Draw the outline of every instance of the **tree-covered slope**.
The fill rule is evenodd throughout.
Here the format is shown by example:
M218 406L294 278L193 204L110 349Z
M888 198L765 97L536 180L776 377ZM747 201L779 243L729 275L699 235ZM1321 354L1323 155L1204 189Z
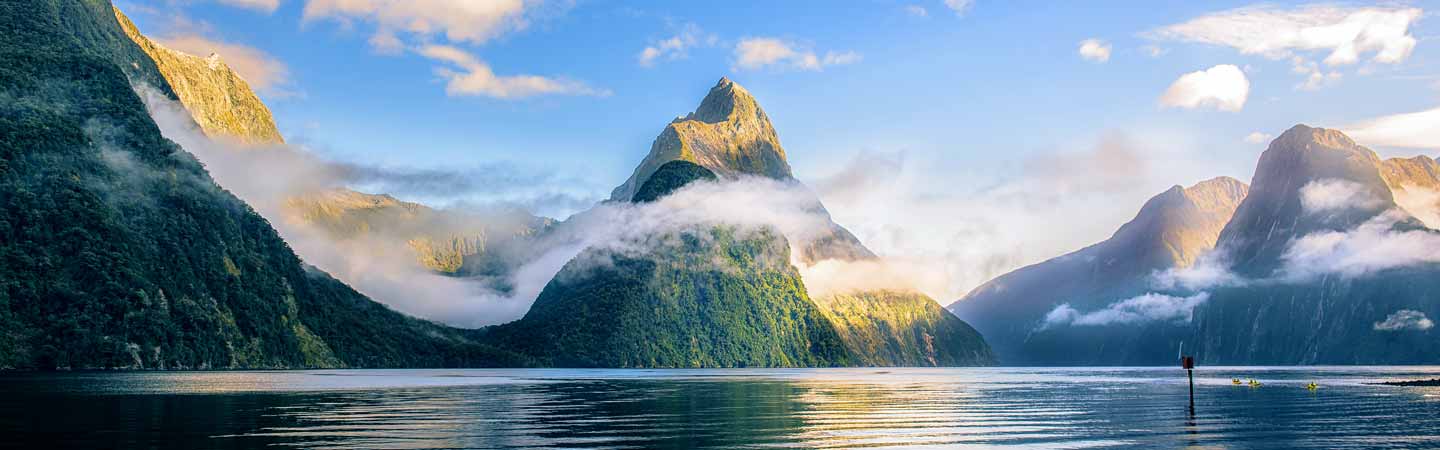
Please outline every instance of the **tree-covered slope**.
M563 367L808 367L852 364L851 359L834 327L811 301L796 269L789 264L789 248L784 238L769 229L747 230L721 226L705 229L691 229L655 237L641 252L589 249L567 264L544 289L530 310L521 320L489 329L488 337L499 345L533 355L540 365Z
M673 192L692 182L703 180L714 181L718 179L714 173L702 166L683 160L674 160L661 165L640 187L631 199L632 202L641 203L652 202Z
M122 31L109 2L98 0L59 0L0 3L0 106L0 311L0 368L231 368L428 366L515 363L486 346L475 344L462 332L404 316L377 304L324 274L307 270L263 218L217 185L189 154L162 137L130 83L150 84L173 99L174 94L153 63Z
M990 348L976 330L943 308L931 298L919 293L898 291L877 290L820 296L815 299L823 315L834 324L847 348L853 354L857 365L878 366L974 366L994 364L995 360Z

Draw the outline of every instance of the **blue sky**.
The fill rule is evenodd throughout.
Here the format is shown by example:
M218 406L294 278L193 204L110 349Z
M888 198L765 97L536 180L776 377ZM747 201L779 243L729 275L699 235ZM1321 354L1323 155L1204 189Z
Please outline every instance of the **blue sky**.
M730 77L753 92L774 122L798 177L815 186L839 221L883 254L933 258L954 269L945 292L962 292L991 275L1102 239L1133 214L1143 200L1171 186L1225 174L1247 181L1267 138L1297 123L1329 127L1355 127L1401 113L1432 112L1396 125L1358 130L1382 156L1432 154L1440 141L1413 122L1440 119L1440 24L1432 16L1435 3L1336 4L1205 2L873 1L700 2L494 1L498 13L446 14L448 1L384 2L313 0L139 1L116 1L147 35L199 47L211 42L236 69L261 75L260 91L286 137L332 159L382 165L430 168L483 167L501 163L530 172L558 174L532 189L597 201L627 177L669 119L689 112L720 76ZM1165 99L1186 74L1231 65L1249 86L1239 106L1234 92ZM501 76L536 76L465 91L447 88L446 73L466 72L478 64ZM1283 40L1285 26L1308 21L1330 26L1299 40ZM674 37L684 51L663 50L646 65L640 54ZM563 216L585 202L533 205L542 213ZM1247 20L1277 36L1235 36ZM1336 48L1357 43L1359 51L1348 63ZM1309 66L1320 72L1320 83L1306 88ZM852 181L856 167L877 169ZM748 61L742 49L766 50ZM1099 41L1083 56L1082 41ZM798 57L775 57L780 46ZM1358 38L1346 26L1367 26Z

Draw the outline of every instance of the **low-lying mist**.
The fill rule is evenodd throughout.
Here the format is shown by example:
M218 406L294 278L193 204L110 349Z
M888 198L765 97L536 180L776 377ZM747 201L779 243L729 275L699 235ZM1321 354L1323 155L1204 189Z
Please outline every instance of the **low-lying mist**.
M584 250L594 248L617 254L640 256L659 247L663 239L698 226L728 225L742 231L769 228L780 232L791 246L791 263L797 266L812 296L864 289L918 290L935 296L945 281L925 277L928 272L902 260L822 261L810 266L796 258L802 245L825 235L830 229L830 217L819 205L814 193L797 182L751 177L713 182L696 182L652 203L603 202L564 220L509 239L494 239L484 252L490 266L484 275L454 276L438 273L422 265L407 242L419 235L444 236L475 230L495 236L535 218L516 205L459 202L434 214L407 214L401 219L379 215L367 216L364 232L340 233L297 215L292 205L299 199L311 199L346 191L352 186L395 186L407 192L451 192L476 189L477 183L463 173L402 171L328 161L297 145L250 146L205 136L181 105L146 87L137 88L163 134L200 160L219 185L235 194L266 218L304 261L338 278L367 295L402 312L467 328L508 322L522 317L548 282ZM485 178L524 184L524 177L484 173ZM579 261L571 268L583 271L585 264L605 261Z

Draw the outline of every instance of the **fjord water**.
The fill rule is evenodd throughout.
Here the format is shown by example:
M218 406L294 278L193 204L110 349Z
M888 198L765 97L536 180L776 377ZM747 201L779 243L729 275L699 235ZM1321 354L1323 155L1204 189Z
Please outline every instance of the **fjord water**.
M1134 447L1277 448L1407 448L1440 445L1440 388L1367 385L1375 381L1440 377L1440 367L1287 367L1279 368L1201 368L1196 374L1196 408L1189 413L1184 372L1177 368L1052 368L712 370L358 370L241 372L12 374L0 378L0 446L35 448L250 448L269 445L310 448L924 448L979 447L1060 448ZM1261 387L1234 386L1231 378L1261 380ZM1318 391L1304 389L1311 380L1322 384Z

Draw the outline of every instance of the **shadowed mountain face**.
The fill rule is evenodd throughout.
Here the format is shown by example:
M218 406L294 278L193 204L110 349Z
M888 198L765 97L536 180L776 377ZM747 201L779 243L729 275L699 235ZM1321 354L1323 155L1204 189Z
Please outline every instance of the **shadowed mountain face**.
M1440 267L1431 262L1440 236L1399 208L1389 186L1427 182L1434 165L1422 161L1382 163L1373 151L1356 144L1341 132L1298 125L1277 138L1261 157L1251 192L1221 236L1218 250L1231 269L1248 281L1245 285L1215 288L1208 301L1195 309L1193 334L1190 339L1203 362L1278 364L1338 363L1349 364L1433 363L1440 360L1440 340L1435 339L1432 319L1440 314Z
M964 298L950 305L950 309L980 330L1004 364L1067 364L1120 363L1130 357L1122 350L1114 350L1102 356L1089 350L1096 345L1091 341L1038 336L1047 314L1064 303L1079 309L1096 308L1144 293L1156 271L1189 267L1204 253L1213 248L1221 231L1247 192L1246 184L1228 177L1221 177L1198 183L1187 188L1176 186L1148 200L1134 218L1122 226L1109 239L1077 251L1005 274L977 288ZM1051 328L1050 335L1063 331Z
M1276 138L1262 155L1256 169L1250 192L1220 236L1219 244L1233 270L1247 276L1267 277L1278 268L1282 254L1294 238L1321 231L1341 231L1351 229L1380 213L1395 207L1394 198L1379 169L1381 161L1373 151L1359 145L1339 131L1297 125ZM1350 203L1343 208L1332 208L1324 214L1307 214L1301 192L1309 184L1332 180L1341 182L1356 195L1373 201Z
M216 184L192 156L162 136L131 83L150 84L173 101L175 93L147 54L127 37L109 2L98 0L52 0L0 7L0 61L0 111L0 259L0 368L266 368L434 366L515 363L470 340L465 332L406 317L370 300L327 275L307 268L261 216Z

